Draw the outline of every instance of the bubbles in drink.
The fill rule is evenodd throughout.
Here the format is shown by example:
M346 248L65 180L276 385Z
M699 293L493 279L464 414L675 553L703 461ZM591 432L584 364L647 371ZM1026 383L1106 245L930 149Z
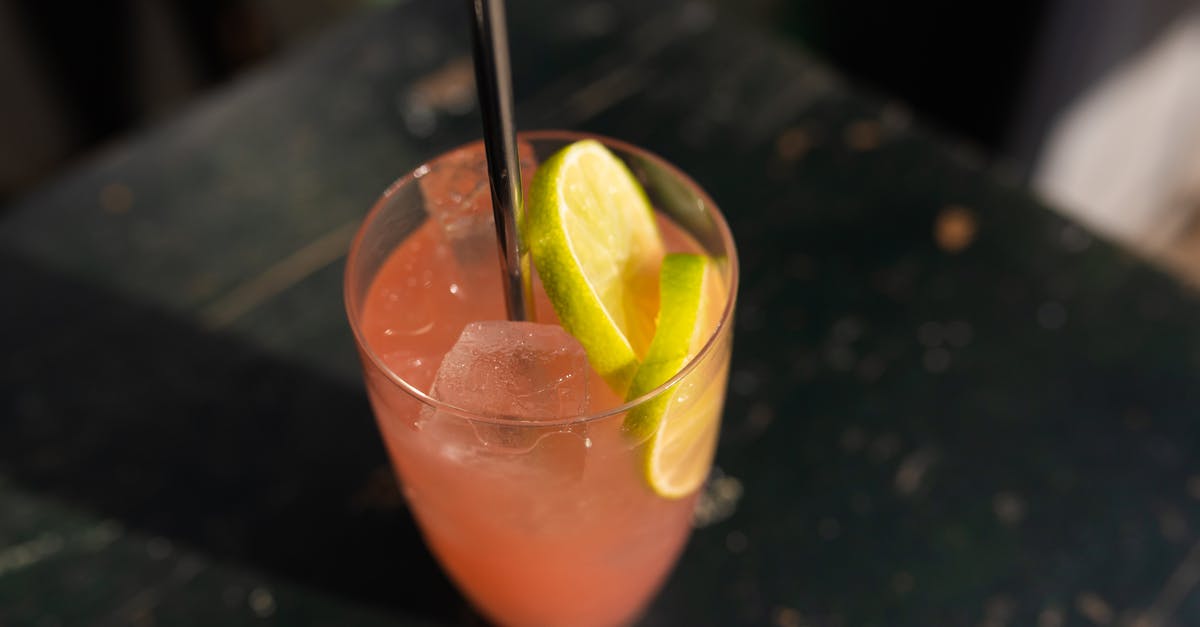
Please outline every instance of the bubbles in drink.
M373 339L373 346L392 370L422 391L429 392L435 367L468 321L506 316L498 264L499 253L486 170L486 157L482 146L472 146L450 154L415 174L426 219L408 237L377 279L382 288L368 295L367 310L379 310L379 318L363 322ZM519 149L526 184L537 166L531 146L521 142ZM544 295L539 295L538 318L546 322L555 319Z

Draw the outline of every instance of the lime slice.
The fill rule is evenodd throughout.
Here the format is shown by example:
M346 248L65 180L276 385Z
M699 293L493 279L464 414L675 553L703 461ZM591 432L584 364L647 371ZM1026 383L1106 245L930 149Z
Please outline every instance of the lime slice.
M595 140L582 140L566 147L541 164L532 180L525 217L525 236L542 283L563 327L581 342L593 367L618 394L624 394L654 334L658 295L657 274L664 253L651 206L643 190L626 165Z
M666 391L629 412L624 426L634 437L646 440L645 475L651 488L662 497L677 498L690 494L703 483L709 471L717 435L724 394L724 373L709 373L696 370ZM644 361L635 374L628 396L631 400L655 389L677 374L701 349L715 326L715 316L719 315L718 301L723 295L720 289L721 279L713 262L707 256L690 254L670 254L662 262L660 283L660 310L657 330Z

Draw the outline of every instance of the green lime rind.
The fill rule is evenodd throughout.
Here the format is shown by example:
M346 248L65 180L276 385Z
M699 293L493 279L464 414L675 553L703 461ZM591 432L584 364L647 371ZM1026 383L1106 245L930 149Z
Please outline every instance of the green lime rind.
M627 398L632 400L653 390L674 377L699 350L705 339L706 281L710 275L712 260L706 256L694 254L668 254L662 263L660 279L660 304L658 328L644 360L634 376ZM687 457L700 440L710 433L710 422L719 418L719 411L713 412L704 407L686 407L672 414L670 410L680 383L676 384L630 411L623 426L634 439L645 441L644 474L651 488L663 497L676 498L689 494L703 482L708 470Z
M660 386L680 371L688 358L700 311L704 273L709 260L703 255L675 253L664 257L660 275L660 305L658 329L643 361L634 376L626 400L632 400ZM649 437L655 433L672 395L668 390L628 413L625 423L626 430L636 437Z
M524 220L524 233L535 267L562 326L582 343L591 365L616 393L625 394L639 365L639 355L645 353L654 331L654 287L663 247L649 199L625 164L595 140L581 140L555 153L538 168L532 180Z

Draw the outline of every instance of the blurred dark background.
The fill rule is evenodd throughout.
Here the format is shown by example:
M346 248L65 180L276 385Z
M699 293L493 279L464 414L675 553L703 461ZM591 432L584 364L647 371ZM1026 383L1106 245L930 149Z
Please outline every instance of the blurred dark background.
M110 140L178 111L194 99L261 62L315 36L352 11L377 2L362 0L104 0L96 2L70 2L59 0L0 0L0 201L8 200Z
M969 3L946 0L716 0L725 15L762 27L813 51L865 87L908 103L925 123L973 141L989 156L1003 155L1026 167L1035 155L1051 115L1104 70L1145 43L1191 0L1012 0L1002 3ZM178 110L196 97L261 62L307 41L355 10L392 0L111 0L90 3L35 0L0 0L0 201L12 199L105 142Z

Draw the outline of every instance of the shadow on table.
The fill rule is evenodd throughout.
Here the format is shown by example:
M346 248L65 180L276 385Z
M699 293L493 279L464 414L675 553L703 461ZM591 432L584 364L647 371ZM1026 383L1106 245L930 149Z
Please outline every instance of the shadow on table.
M442 619L463 617L463 603L433 562L385 470L386 460L363 392L274 359L227 337L204 332L170 316L32 266L28 262L0 252L0 292L12 298L0 310L0 471L26 486L121 520L126 526L172 538L209 554L243 562L310 586L375 604Z

